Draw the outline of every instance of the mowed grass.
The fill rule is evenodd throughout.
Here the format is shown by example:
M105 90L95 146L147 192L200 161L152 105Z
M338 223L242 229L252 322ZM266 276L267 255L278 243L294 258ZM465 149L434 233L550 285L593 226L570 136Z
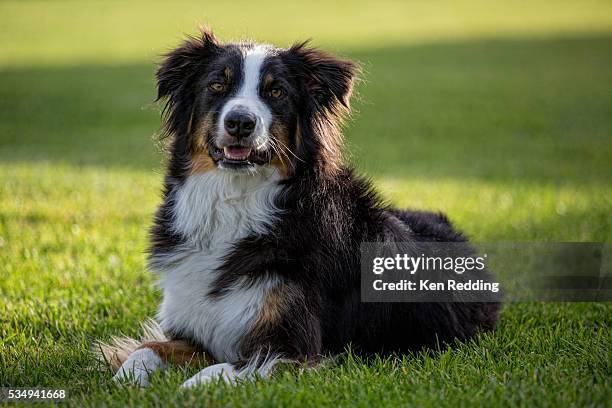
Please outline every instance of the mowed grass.
M59 2L1 2L0 7L0 305L0 386L68 388L71 406L91 405L320 406L423 406L488 405L609 406L612 399L612 305L603 303L525 303L505 305L499 329L451 350L361 361L349 352L316 371L281 370L273 379L229 387L219 383L187 392L177 390L181 382L199 368L172 369L167 376L158 376L151 390L116 386L108 370L88 353L93 341L121 333L137 335L139 323L154 314L160 297L145 266L146 232L159 199L163 167L154 135L160 124L153 79L155 57L201 20L212 23L225 39L244 34L285 45L305 36L364 63L364 79L357 88L355 112L346 129L348 150L356 167L373 176L381 192L393 203L406 207L445 211L473 240L481 242L518 241L610 241L612 237L612 11L607 2L562 2L510 3L493 7L488 3L430 3L311 6L268 4L258 8L240 4L203 6L198 3L163 5Z

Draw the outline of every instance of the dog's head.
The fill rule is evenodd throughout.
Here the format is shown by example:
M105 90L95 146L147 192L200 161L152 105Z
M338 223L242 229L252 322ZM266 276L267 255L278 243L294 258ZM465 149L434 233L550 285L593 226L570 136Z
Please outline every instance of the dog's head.
M284 177L289 178L309 167L317 166L325 171L332 171L340 165L341 136L338 127L344 113L348 112L356 66L353 62L340 59L302 43L287 49L281 49L266 45L247 43L221 44L208 29L202 29L200 36L188 38L181 46L168 54L157 72L158 98L167 100L165 120L165 132L173 137L171 169L177 176L208 171L255 172L275 165Z

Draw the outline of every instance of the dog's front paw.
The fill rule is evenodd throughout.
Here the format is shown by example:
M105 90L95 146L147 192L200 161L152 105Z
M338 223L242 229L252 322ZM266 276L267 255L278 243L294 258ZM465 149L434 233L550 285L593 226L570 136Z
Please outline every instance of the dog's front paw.
M151 349L147 348L145 348L134 351L122 365L113 378L117 382L127 383L137 385L141 387L146 387L150 386L150 382L149 378L154 372L164 368L164 364L160 357Z
M229 383L234 383L237 377L237 372L232 364L224 363L210 366L202 370L182 384L180 388L191 388L218 380L220 378Z

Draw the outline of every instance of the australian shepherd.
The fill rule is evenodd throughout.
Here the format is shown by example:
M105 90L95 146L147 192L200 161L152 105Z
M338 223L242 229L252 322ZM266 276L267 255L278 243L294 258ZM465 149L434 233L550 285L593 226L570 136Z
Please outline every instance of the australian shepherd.
M410 241L465 242L444 215L397 209L382 202L369 181L356 174L343 160L341 122L349 111L349 102L358 65L302 43L286 49L248 42L221 44L209 29L202 29L198 36L190 37L165 57L156 74L159 99L165 101L164 130L169 139L169 154L162 198L151 232L149 267L158 275L163 297L155 323L150 322L142 340L119 338L101 346L104 357L116 371L115 378L146 386L152 373L170 365L199 360L207 367L184 383L185 388L220 378L229 382L268 375L280 360L314 364L326 356L342 353L349 344L355 354L402 353L464 340L497 324L498 303L366 303L360 299L360 246L361 242Z

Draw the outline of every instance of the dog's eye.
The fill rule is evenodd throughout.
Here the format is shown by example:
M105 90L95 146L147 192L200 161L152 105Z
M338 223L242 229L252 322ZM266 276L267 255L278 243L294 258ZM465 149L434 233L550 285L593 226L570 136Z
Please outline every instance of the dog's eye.
M212 91L219 93L224 91L225 89L225 85L221 83L217 82L214 82L210 84L209 87Z
M276 88L274 88L269 91L269 95L273 98L280 98L283 94L283 93L282 89Z

